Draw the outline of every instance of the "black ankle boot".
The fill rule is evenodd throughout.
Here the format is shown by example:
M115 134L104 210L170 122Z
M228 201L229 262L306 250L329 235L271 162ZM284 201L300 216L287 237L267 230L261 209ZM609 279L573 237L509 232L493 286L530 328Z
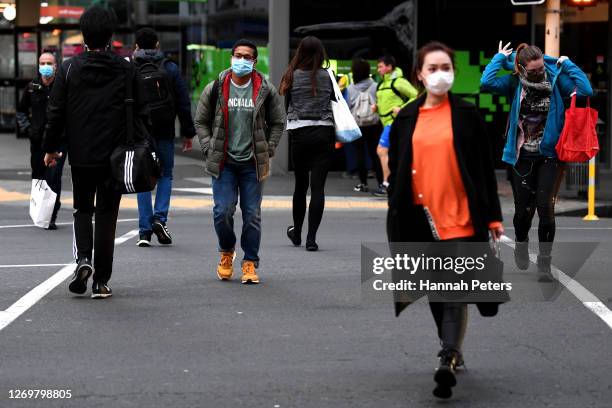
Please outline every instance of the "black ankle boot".
M438 353L439 361L439 366L434 375L434 380L437 384L433 391L433 395L442 399L449 399L452 395L452 389L456 384L455 370L461 360L461 355L458 351L451 349L443 349Z

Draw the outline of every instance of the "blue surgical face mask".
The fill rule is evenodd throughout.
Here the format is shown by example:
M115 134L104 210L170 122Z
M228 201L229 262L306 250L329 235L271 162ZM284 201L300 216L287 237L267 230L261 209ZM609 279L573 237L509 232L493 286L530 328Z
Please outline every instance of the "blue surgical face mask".
M43 78L49 78L53 76L54 72L54 67L50 65L39 65L39 72Z
M235 73L239 77L245 76L251 74L253 70L254 65L254 61L250 61L243 58L238 58L232 57L232 63L231 68L233 73Z

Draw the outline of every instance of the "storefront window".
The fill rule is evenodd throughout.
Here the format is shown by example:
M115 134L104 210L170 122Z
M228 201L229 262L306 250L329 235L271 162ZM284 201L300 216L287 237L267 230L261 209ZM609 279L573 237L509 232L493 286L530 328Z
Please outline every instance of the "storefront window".
M48 32L41 32L41 39L42 43L41 50L43 52L49 52L55 55L59 55L60 49L60 43L61 29L55 29Z
M10 78L14 77L15 71L15 61L14 42L14 38L12 34L4 34L0 36L0 50L3 50L0 53L0 77L5 78Z
M18 33L18 65L19 69L18 74L19 78L31 79L37 76L37 44L36 33L30 32Z
M0 83L0 129L14 129L15 125L15 114L16 110L15 91L15 87L11 86L6 83Z

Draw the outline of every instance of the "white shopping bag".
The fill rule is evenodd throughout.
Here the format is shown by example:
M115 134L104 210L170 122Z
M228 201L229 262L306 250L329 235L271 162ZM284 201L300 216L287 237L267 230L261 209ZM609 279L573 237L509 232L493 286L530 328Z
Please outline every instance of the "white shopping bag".
M355 120L349 108L347 103L343 97L332 70L328 68L328 72L332 82L336 101L331 101L332 110L333 112L336 136L336 141L343 143L350 143L356 140L362 136L360 129Z
M33 179L32 183L30 204L29 213L32 220L35 225L42 228L48 228L51 220L57 196L57 194L50 188L45 180L39 179Z

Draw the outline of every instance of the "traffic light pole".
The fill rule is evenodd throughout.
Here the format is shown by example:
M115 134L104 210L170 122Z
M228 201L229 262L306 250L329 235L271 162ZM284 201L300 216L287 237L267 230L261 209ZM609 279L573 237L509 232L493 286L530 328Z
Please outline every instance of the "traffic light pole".
M545 36L545 54L551 56L556 57L560 57L560 35L561 13L561 0L547 0L546 7Z

